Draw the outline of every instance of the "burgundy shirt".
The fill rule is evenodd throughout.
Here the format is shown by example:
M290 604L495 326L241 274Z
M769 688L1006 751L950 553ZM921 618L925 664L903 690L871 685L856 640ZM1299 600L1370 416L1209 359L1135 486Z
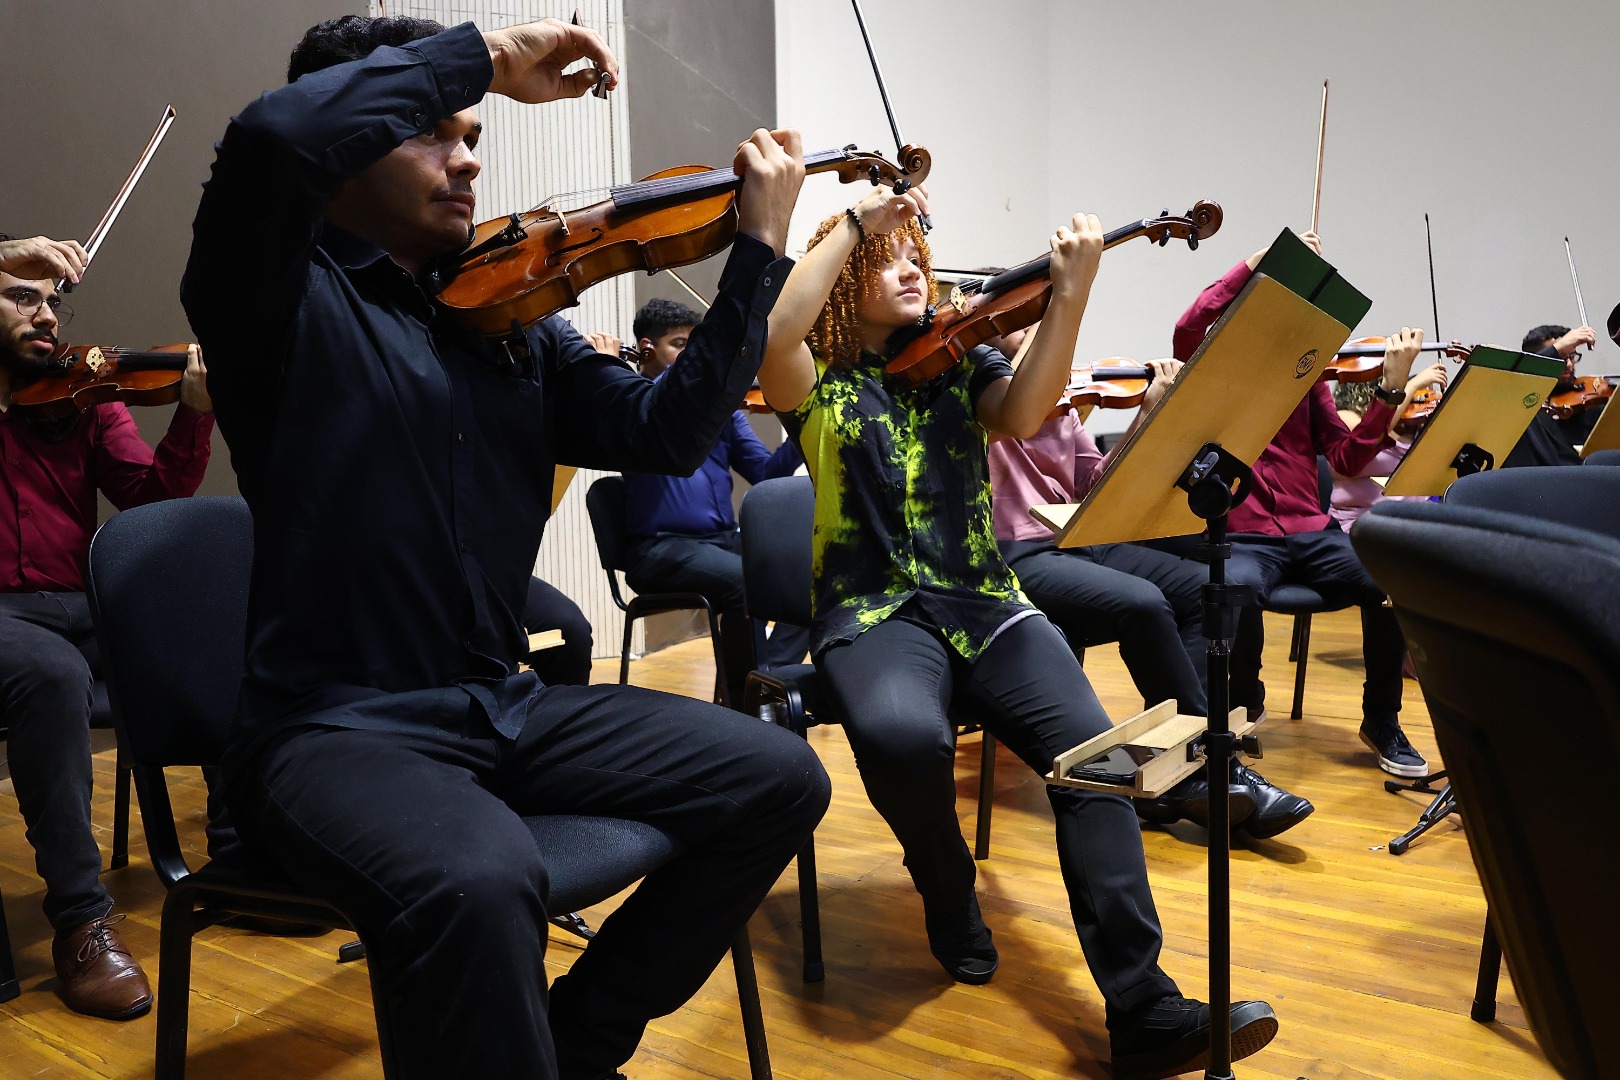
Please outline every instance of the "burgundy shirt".
M1253 467L1253 487L1247 499L1228 514L1230 531L1284 536L1325 529L1330 515L1322 509L1316 455L1324 455L1335 472L1347 476L1361 475L1379 451L1394 443L1387 434L1393 407L1374 398L1356 429L1349 429L1339 417L1331 392L1324 382L1316 383L1273 438ZM1185 361L1196 351L1209 330L1239 294L1254 272L1242 261L1206 290L1178 321L1173 340L1174 357Z
M0 593L83 591L87 553L98 519L97 488L119 509L193 494L201 482L209 459L213 417L178 405L166 435L154 452L140 436L126 406L117 402L98 405L83 414L68 436L57 443L44 440L12 408L0 413Z

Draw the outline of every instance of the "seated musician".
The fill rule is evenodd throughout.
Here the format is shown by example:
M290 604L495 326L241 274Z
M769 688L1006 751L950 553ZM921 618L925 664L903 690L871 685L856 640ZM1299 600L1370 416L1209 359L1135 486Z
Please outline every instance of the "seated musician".
M1400 433L1401 409L1392 410L1389 432L1391 443L1385 447L1356 476L1345 476L1331 469L1332 487L1329 512L1335 525L1347 533L1356 520L1373 505L1387 498L1412 501L1428 501L1428 496L1386 496L1375 478L1390 476L1404 458L1411 445L1411 435ZM1340 418L1349 429L1359 425L1373 398L1376 382L1336 382L1331 383L1334 402ZM1406 402L1412 401L1414 395L1425 389L1445 390L1449 376L1443 363L1436 363L1414 374L1406 385Z
M91 826L92 765L90 736L91 688L97 654L85 591L84 568L96 522L98 489L119 509L194 494L207 468L213 422L200 351L193 345L181 380L180 403L156 452L142 439L124 403L101 403L68 420L39 420L13 404L12 395L47 374L60 330L72 316L55 282L77 279L86 255L76 242L0 235L0 724L6 728L7 757L17 799L45 886L44 911L55 932L52 953L60 995L74 1011L110 1019L127 1019L147 1012L152 997L143 970L121 942L112 900L100 881L101 854Z
M1340 475L1359 475L1390 442L1388 431L1402 401L1423 332L1405 328L1387 344L1380 379L1361 424L1350 430L1337 415L1331 391L1323 381L1315 384L1254 463L1251 494L1228 517L1232 550L1226 580L1254 588L1254 605L1242 611L1231 653L1231 701L1257 715L1263 711L1264 687L1260 679L1263 628L1260 612L1273 589L1286 579L1350 601L1360 607L1365 671L1360 738L1374 753L1380 768L1399 777L1425 776L1427 762L1410 744L1399 722L1405 642L1392 609L1353 551L1348 537L1322 508L1316 456L1323 455ZM1173 339L1175 356L1187 359L1248 282L1265 251L1261 249L1205 290L1178 322ZM1320 239L1307 231L1301 238L1320 254Z
M181 298L211 357L218 416L256 526L244 686L223 765L225 796L246 848L349 916L365 942L399 1077L609 1078L633 1054L649 1020L678 1008L702 983L827 807L827 776L801 738L712 705L635 687L546 685L518 667L526 648L519 618L547 516L556 465L689 471L700 464L754 379L770 309L789 265L779 257L803 171L797 133L758 131L738 149L738 230L711 315L693 335L685 362L655 386L593 349L560 317L531 325L511 353L438 311L425 287L435 262L464 250L474 218L478 101L491 92L529 103L579 96L598 81L585 59L617 79L618 63L596 33L550 19L486 32L407 18L343 17L314 27L292 54L288 85L251 102L226 128L198 210ZM642 882L548 994L546 985L547 867L520 815L564 813L632 818L667 828L685 851Z
M1502 468L1559 465L1580 465L1582 458L1577 448L1584 444L1601 413L1602 408L1586 408L1567 418L1557 418L1544 409L1537 411L1523 435L1500 464ZM1582 358L1581 347L1592 348L1597 340L1596 331L1587 326L1572 328L1554 324L1533 327L1525 336L1521 345L1522 351L1563 361L1565 366L1553 393L1571 389L1576 377L1576 367Z
M1113 454L1103 454L1075 411L1067 410L1045 420L1035 435L1023 440L994 435L988 447L993 519L999 548L1027 598L1061 630L1072 647L1088 647L1118 641L1120 656L1147 706L1174 699L1181 713L1205 715L1207 666L1200 591L1209 574L1201 565L1149 547L1125 543L1058 549L1049 530L1031 515L1033 505L1079 503L1097 482ZM1232 827L1258 838L1273 837L1304 820L1314 809L1310 802L1276 787L1233 757L1229 790ZM1156 800L1135 799L1138 816L1163 825L1185 818L1207 827L1209 790L1204 774L1198 772ZM1148 362L1153 374L1131 431L1170 387L1182 364L1174 359ZM989 341L1018 367L1035 334L1021 331Z
M765 448L742 411L736 411L699 469L686 477L625 472L627 532L631 547L626 580L638 593L689 592L702 594L718 610L730 702L740 706L747 674L755 665L774 666L801 663L809 649L808 629L778 624L767 638L757 638L745 614L740 537L732 499L733 470L751 484L791 474L802 461L794 442L786 439L774 453ZM642 374L656 382L677 362L701 317L686 305L654 298L637 313L633 326Z
M906 389L882 370L892 334L915 323L936 294L927 247L914 217L927 206L922 192L878 189L847 212L823 222L773 310L761 387L805 455L816 488L812 653L845 717L845 728L870 799L895 833L922 903L930 950L951 977L973 985L990 981L1000 961L975 894L975 867L955 816L954 730L946 708L957 694L973 702L989 730L1043 776L1057 754L1109 728L1110 722L1061 634L1024 598L994 543L986 451L987 433L1033 436L1062 389L1102 245L1097 218L1078 216L1051 236L1052 299L1042 328L1016 376L1001 353L983 346L919 389ZM1162 940L1135 814L1123 797L1051 786L1060 863L1083 951L1105 999L1115 1077L1168 1076L1203 1067L1210 1020L1208 1005L1184 998L1157 963ZM1237 1057L1259 1050L1275 1032L1276 1018L1263 1002L1242 1002L1214 1022L1232 1024Z
M592 667L593 637L590 622L574 601L555 587L538 577L530 577L521 616L521 625L526 635L556 630L561 633L562 644L530 652L524 661L546 685L588 685Z

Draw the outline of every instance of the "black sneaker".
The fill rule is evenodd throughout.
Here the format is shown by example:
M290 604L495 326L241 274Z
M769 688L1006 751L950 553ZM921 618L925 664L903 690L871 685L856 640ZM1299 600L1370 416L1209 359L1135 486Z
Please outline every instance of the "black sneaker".
M1205 1069L1209 1058L1209 1007L1202 1002L1172 994L1137 1011L1112 1027L1110 1039L1114 1080L1159 1080ZM1231 1058L1234 1063L1262 1050L1275 1036L1279 1026L1273 1010L1264 1001L1233 1002L1230 1010Z
M1298 824L1314 812L1314 805L1304 798L1285 791L1234 759L1232 771L1232 783L1245 787L1255 806L1253 815L1237 827L1254 838L1263 839L1274 837Z
M1360 740L1377 755L1379 768L1398 777L1413 778L1427 776L1430 771L1427 761L1413 748L1396 719L1391 718L1383 720L1364 720L1359 732Z
M989 982L999 967L999 957L992 940L992 936L985 924L975 894L966 906L938 915L927 913L925 921L931 952L953 979L966 984L981 985Z
M1132 799L1139 819L1153 824L1166 825L1185 819L1208 829L1210 792L1204 769L1200 769L1156 799ZM1256 803L1249 789L1238 782L1228 786L1229 820L1233 827L1249 819L1255 811Z

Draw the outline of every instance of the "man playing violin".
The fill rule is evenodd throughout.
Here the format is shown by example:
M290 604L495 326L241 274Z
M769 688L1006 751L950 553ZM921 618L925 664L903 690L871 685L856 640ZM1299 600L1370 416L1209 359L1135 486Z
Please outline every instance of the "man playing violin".
M86 255L77 242L0 235L0 724L5 727L12 781L45 889L43 908L55 932L52 953L61 996L74 1011L110 1019L128 1019L148 1011L152 998L143 970L120 941L111 897L100 882L101 854L91 827L92 760L89 728L93 674L97 661L82 571L98 515L98 489L119 509L195 493L207 467L213 422L200 351L191 345L178 408L155 452L140 436L124 403L102 403L68 419L39 419L13 403L13 394L52 372L61 327L73 317L55 282L78 280Z
M1597 408L1582 408L1566 418L1556 417L1545 409L1537 410L1524 434L1501 463L1502 468L1553 465L1580 465L1582 460L1577 447L1584 444L1602 411L1601 402ZM1575 388L1576 368L1583 355L1579 350L1594 347L1597 340L1596 330L1587 326L1572 328L1554 324L1533 327L1525 336L1521 345L1522 351L1561 360L1565 365L1553 392L1569 391Z
M719 611L721 640L729 700L734 707L740 705L747 674L758 663L771 666L800 663L809 650L808 629L779 624L767 638L757 632L745 614L740 537L732 500L733 470L750 483L791 474L803 462L792 440L784 440L774 453L762 444L743 411L736 411L700 468L689 476L625 473L627 535L631 546L626 581L639 592L691 592L703 595ZM655 298L638 311L633 327L642 374L656 381L677 362L700 318L689 306Z
M1207 713L1205 643L1202 630L1201 586L1209 578L1202 566L1147 546L1125 543L1059 549L1030 511L1035 504L1073 504L1083 499L1104 473L1114 452L1103 454L1075 411L1066 410L1048 419L1030 439L993 437L988 448L994 525L1000 551L1028 598L1079 648L1114 642L1146 706L1173 699L1179 711L1193 716ZM1274 785L1234 758L1229 792L1232 827L1257 838L1270 838L1292 827L1314 812L1311 803ZM1201 771L1156 799L1134 800L1139 818L1168 825L1185 817L1207 827L1208 783ZM1152 377L1126 438L1168 390L1182 365L1177 359L1148 361ZM993 339L988 343L1009 356L1016 370L1035 330Z
M1231 701L1257 716L1263 712L1264 690L1260 677L1263 630L1260 612L1273 589L1285 578L1349 600L1361 609L1365 670L1361 740L1375 753L1379 767L1396 776L1413 777L1427 774L1427 762L1411 745L1398 721L1403 689L1404 638L1391 608L1356 556L1347 534L1338 528L1322 505L1317 459L1321 454L1339 475L1358 476L1387 445L1394 415L1401 404L1422 339L1422 331L1405 328L1386 343L1379 385L1361 423L1352 430L1339 418L1327 383L1315 383L1254 464L1252 491L1228 516L1232 553L1227 569L1227 582L1252 586L1254 605L1242 611L1231 653ZM1176 324L1174 354L1184 360L1194 353L1210 329L1239 294L1266 252L1263 248L1206 289ZM1309 231L1300 237L1320 255L1320 239Z
M550 686L517 667L525 649L519 616L547 517L556 465L683 472L698 468L752 382L763 351L766 321L790 264L780 256L804 169L797 133L758 131L738 149L738 232L710 315L694 330L682 362L655 385L594 349L561 318L547 318L497 344L462 327L431 299L434 265L463 251L474 221L478 101L490 93L539 104L618 82L618 62L595 32L551 19L487 32L412 19L343 17L313 28L292 55L288 85L250 103L226 128L198 210L181 299L215 363L210 382L256 532L244 683L223 767L225 796L246 848L276 862L298 886L335 904L363 934L400 1077L610 1078L632 1056L649 1020L676 1009L698 988L826 809L829 782L811 750L791 733L712 705L639 688ZM686 850L642 882L548 994L543 964L547 927L547 867L520 815L561 813L636 818L675 833Z

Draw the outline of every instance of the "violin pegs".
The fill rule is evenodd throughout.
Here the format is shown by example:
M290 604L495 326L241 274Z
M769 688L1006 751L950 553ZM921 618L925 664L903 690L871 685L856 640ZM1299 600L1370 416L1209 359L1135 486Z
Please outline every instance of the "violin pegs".
M1199 237L1195 234L1193 234L1188 236L1188 242L1189 250L1196 251L1199 245Z

